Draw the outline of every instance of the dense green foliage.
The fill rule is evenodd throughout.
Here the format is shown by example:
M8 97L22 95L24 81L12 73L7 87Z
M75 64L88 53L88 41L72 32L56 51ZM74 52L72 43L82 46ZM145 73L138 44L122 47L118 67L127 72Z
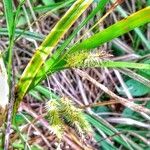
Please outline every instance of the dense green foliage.
M27 130L23 126L30 124L39 134L39 130L33 124L39 117L23 103L22 109L26 111L25 114L23 111L17 114L19 107L27 93L30 94L39 103L46 99L45 107L41 109L47 113L40 121L44 127L53 132L58 138L60 143L64 136L66 141L71 139L76 144L83 148L84 144L78 139L86 134L91 133L97 142L100 148L105 150L112 149L125 149L136 150L149 149L149 143L150 133L148 132L150 128L149 124L145 124L150 121L150 106L149 99L140 106L140 102L135 103L130 100L149 95L150 89L150 65L148 59L149 57L150 43L144 32L149 35L150 10L149 1L143 4L139 1L135 2L136 12L127 15L125 10L119 5L121 1L115 1L108 10L106 5L111 3L107 0L75 0L56 0L29 1L23 0L16 4L9 0L3 0L4 12L2 16L6 23L4 27L0 29L0 36L8 38L7 48L0 58L1 62L5 62L7 73L0 67L0 77L5 74L4 83L5 87L10 86L6 93L10 93L6 98L5 107L0 98L1 115L8 114L8 116L0 122L1 128L1 145L8 149L9 137L13 148L43 149L36 144L28 144L27 132L22 133ZM90 107L85 112L81 110L86 102L80 104L75 106L70 100L71 98L66 97L62 94L58 95L40 83L57 72L72 68L76 70L80 76L96 86L106 93L101 96L102 103L96 103L96 107L92 108L91 100L86 107ZM36 45L38 41L42 42L37 48L22 72L21 68L15 75L15 67L14 60L17 56L15 49L18 41L22 38L26 40L29 38ZM110 75L109 76L116 90L110 90L104 85L91 78L87 73L83 74L77 71L80 67L81 69L92 68L99 68L105 71L106 68L119 69L114 71L118 77L117 80ZM32 32L32 25L38 26L37 22L46 14L47 17L49 13L56 17L57 21L47 36L40 33ZM114 114L110 107L104 106L105 100L109 99L111 104L111 97L118 104L122 104L118 114L120 118L116 116L112 117ZM116 9L121 19L111 25L103 20ZM125 48L114 41L120 38L127 41L130 36L131 40L128 43L132 46L133 50L127 46ZM110 41L112 52L95 51ZM126 56L128 48L135 59L119 60L117 56L121 57ZM10 127L17 132L16 136L10 138ZM103 30L99 29L102 23L105 23ZM79 89L82 88L79 78L78 81ZM7 106L9 103L12 104L9 111ZM86 97L81 89L83 100ZM48 144L46 138L42 135L43 140ZM118 71L123 73L123 76L118 75ZM102 112L107 114L102 119ZM86 12L86 18L81 18ZM16 140L17 135L22 140ZM30 30L25 29L28 24ZM88 25L88 29L81 32ZM39 16L39 20L36 20L36 15ZM90 32L90 37L85 35ZM4 139L4 127L6 135ZM69 133L68 128L73 131ZM34 24L29 24L31 20ZM20 131L22 126L24 131ZM61 11L65 12L62 16ZM80 21L79 25L75 24ZM27 3L29 7L25 7ZM6 128L4 125L6 120ZM80 37L77 36L82 33ZM100 100L93 100L96 102ZM29 14L30 10L32 15ZM91 27L89 24L92 23Z

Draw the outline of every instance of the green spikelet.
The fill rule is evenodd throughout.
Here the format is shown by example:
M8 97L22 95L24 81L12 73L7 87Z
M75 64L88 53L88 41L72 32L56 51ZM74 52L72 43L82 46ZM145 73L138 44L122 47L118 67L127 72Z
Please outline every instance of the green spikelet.
M52 100L48 102L47 105L48 115L47 113L49 123L50 123L52 130L53 133L60 139L62 138L64 131L63 124L59 111L58 107L59 103L55 100Z
M64 97L66 98L61 98L58 100L51 100L47 103L48 119L51 126L54 134L60 139L62 139L63 133L64 133L65 123L68 124L70 125L68 126L75 128L79 134L83 136L87 133L92 132L91 126L90 125L87 121L81 109L75 107L71 101L68 98Z
M66 98L61 98L60 101L60 111L63 115L63 116L67 123L68 123L72 126L73 126L77 129L79 133L83 134L84 133L90 132L92 131L91 127L88 122L87 122L85 117L81 109L75 107L71 101L68 98L64 97Z
M66 56L66 60L67 62L66 66L69 67L88 67L95 66L100 63L102 62L102 60L106 59L112 56L112 55L106 52L107 51L103 51L92 53L90 52L80 51L80 53L78 52L76 52Z
M77 52L75 53L74 53L67 55L66 59L67 63L67 68L68 66L71 67L75 67L83 63L86 58L88 57L88 53L86 52L79 52L81 53Z

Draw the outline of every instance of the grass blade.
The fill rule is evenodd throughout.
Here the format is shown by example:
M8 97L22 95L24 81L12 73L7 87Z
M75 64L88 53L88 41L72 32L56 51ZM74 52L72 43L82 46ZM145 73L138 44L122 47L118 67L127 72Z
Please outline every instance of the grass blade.
M150 49L150 43L146 38L142 31L138 28L135 28L134 30L137 35L138 35L141 40L145 45L147 48L148 49ZM127 17L128 15L127 16L126 11L124 11L124 10L121 6L117 6L117 10L123 17ZM111 0L111 2L114 2L114 0Z
M123 145L125 147L129 149L131 149L129 145L123 140L121 134L118 133L120 132L115 132L113 131L109 128L108 127L106 124L104 124L101 122L96 118L92 115L90 115L86 114L86 116L89 122L94 126L98 128L108 135L108 136L112 136L113 140L114 140L119 143Z
M7 55L7 64L8 80L9 84L11 84L11 80L12 64L12 59L13 55L12 53L14 44L15 30L19 13L22 5L24 4L25 0L22 0L19 4L17 8L16 12L13 12L13 5L12 1L7 0L3 0L4 7L5 11L6 20L7 24L7 28L9 37L9 43Z
M128 62L118 61L114 62L116 61L105 61L101 62L94 62L97 64L92 64L92 63L88 65L92 65L88 67L93 67L91 66L95 67L99 67L97 66L101 67L116 68L126 68L139 69L143 69L150 70L150 64L138 63Z
M57 11L57 10L62 8L65 7L69 6L76 0L69 0L65 2L58 2L50 5L42 6L35 7L32 9L36 12L41 12L39 13L43 12L41 13L45 12L50 11L54 10L52 11Z
M13 4L11 3L14 1L7 0L3 0L5 15L6 17L7 27L9 34L9 38L11 38L13 31L14 16L13 8Z
M24 96L28 90L28 89L34 78L38 72L40 68L43 64L48 56L51 55L53 49L58 43L60 39L61 39L71 26L77 19L86 9L93 1L93 0L86 1L82 0L77 0L68 11L60 20L52 30L43 42L34 55L23 73L21 78L18 83L16 89L16 99L14 105L14 112L15 114L21 101Z
M119 36L132 30L137 27L149 22L150 22L150 7L147 7L137 12L122 20L109 27L101 32L98 33L87 39L71 48L70 52L72 52L82 50L89 50L97 47L100 46L106 42L107 42Z
M36 40L41 42L41 40L42 42L45 36L41 34L35 32L25 31L20 29L16 29L15 32L15 37L16 37L21 34L21 39L22 37ZM0 35L6 35L7 36L8 35L8 31L7 28L0 28Z
M14 23L14 18L13 5L12 1L7 0L3 0L4 8L6 19L8 32L9 38L9 44L7 54L9 56L5 57L7 58L8 65L7 63L8 80L9 84L10 84L11 69L12 65L11 67L12 63L12 55L13 39Z
M137 27L149 22L150 22L150 7L147 7L143 9L122 20L109 27L98 33L87 39L82 41L82 42L77 44L74 46L67 52L66 53L62 59L58 58L59 59L55 59L55 64L57 64L57 67L55 66L58 69L61 63L61 67L63 67L62 64L66 65L66 60L65 62L66 56L67 55L72 54L72 53L83 50L88 51L95 48L100 46L106 42L108 42L113 39L119 36L132 30ZM53 68L51 68L51 62L49 58L48 62L47 60L44 65L39 72L37 79L36 77L36 82L33 84L35 85L43 79L45 78L40 78L43 77L47 74L52 73ZM145 65L148 67L148 64ZM128 67L127 64L126 67Z
M44 68L39 70L39 72L38 76L37 78L36 76L36 80L42 80L38 78L39 77L42 77L42 73L45 77L46 73L45 71L48 70L46 69L50 70L50 68L51 68L54 63L55 65L55 60L59 59L61 56L61 54L71 41L82 28L90 19L94 17L97 13L98 12L103 9L106 4L109 1L107 0L101 0L98 4L96 8L91 12L87 18L84 19L86 20L83 20L80 24L67 39L61 46L61 47L57 49L55 53L54 53L50 59L48 59L46 63L44 63L43 67L40 68ZM29 88L31 88L35 86L33 85L37 83L33 83L32 87ZM45 69L44 67L45 65ZM48 68L47 67L48 65Z

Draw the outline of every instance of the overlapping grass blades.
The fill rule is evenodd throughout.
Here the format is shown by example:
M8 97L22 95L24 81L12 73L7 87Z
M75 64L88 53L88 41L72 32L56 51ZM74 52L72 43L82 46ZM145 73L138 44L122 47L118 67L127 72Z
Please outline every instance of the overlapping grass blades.
M77 0L67 12L59 21L52 30L40 46L36 51L31 60L28 64L24 72L23 73L21 78L18 83L16 87L16 99L14 105L14 113L16 112L21 101L24 96L28 90L34 78L40 69L41 67L45 62L46 58L50 55L52 55L52 51L53 49L64 35L72 25L78 18L86 9L93 1L94 0L87 0L89 1L81 0Z
M38 82L46 77L46 76L48 69L51 73L52 71L52 66L56 64L55 63L60 61L62 58L60 60L61 54L65 49L71 41L82 28L85 24L87 24L88 21L96 15L99 11L103 10L103 9L107 3L109 1L107 0L101 0L97 5L97 7L89 14L87 18L84 19L86 20L83 20L80 24L73 32L65 41L61 46L61 47L56 50L56 51L52 56L52 57L45 62L39 71L35 79L30 87L31 88L33 88L37 83Z
M131 149L131 144L133 148L134 147L136 146L136 143L132 142L133 143L130 143L131 141L129 138L127 142L126 140L126 136L125 138L124 133L120 133L117 129L112 126L106 121L100 117L96 116L94 115L96 114L90 114L86 113L86 115L84 112L84 115L87 120L91 125L97 129L101 130L101 131L109 137L110 137L115 141L118 143L122 144L125 147ZM59 100L56 102L59 102L60 97L51 91L48 90L48 89L41 86L37 86L35 89L39 92L43 94L45 97L49 99L50 97L54 99L55 99ZM104 139L106 138L101 137L101 141L99 141L99 143L102 147L107 145L107 147L110 146L110 143L106 140ZM99 136L98 139L100 139L100 133L99 132L95 132L95 135L98 136ZM113 148L114 149L118 149L114 146L116 145L111 145ZM140 147L139 148L140 150Z
M101 32L98 33L89 38L78 44L77 44L71 48L69 52L71 53L76 51L83 50L89 50L97 47L103 44L104 43L109 41L117 37L134 29L135 28L140 26L146 23L150 22L150 7L147 7L137 12L122 20L109 27Z
M87 39L82 41L82 42L75 45L71 48L60 58L61 57L57 58L57 57L53 59L53 57L46 61L44 65L41 68L35 80L33 87L36 85L44 78L46 74L50 74L53 72L63 69L63 63L65 67L66 65L66 57L69 57L69 55L76 54L78 54L75 52L86 51L90 51L90 50L100 46L106 42L107 42L119 36L132 30L137 27L149 22L150 22L150 6L139 11L120 21L98 33ZM123 68L128 68L128 67L132 68L145 69L149 69L150 67L148 64L138 64L134 63L134 64L123 62L116 62L110 61L112 62L106 62L100 65L101 66L106 67L110 67L119 68L119 67ZM53 66L51 65L56 64ZM97 67L97 65L94 66Z
M7 0L3 0L4 7L6 20L7 24L8 34L9 32L9 37L10 39L13 33L13 28L14 24L13 26L14 20L14 15L12 1Z
M14 15L15 15L13 11L13 5L12 1L7 0L3 0L5 14L7 26L9 38L9 44L7 54L8 55L7 60L8 63L7 64L8 81L10 85L11 72L12 68L12 51L13 45L14 33L13 35L15 27L14 20Z
M90 51L90 50L100 46L106 42L107 42L119 36L132 30L137 27L149 22L150 18L150 7L145 8L120 21L98 33L95 34L91 37L85 40L84 40L80 43L78 43L72 47L61 57L59 57L62 51L68 44L68 43L80 29L85 22L77 30L71 38L67 41L62 49L61 48L52 55L52 51L59 41L75 21L82 13L92 2L92 0L87 2L88 1L84 1L80 0L75 3L56 25L37 50L26 68L22 76L17 85L16 90L16 98L14 106L14 112L16 112L21 101L24 96L31 87L33 88L36 85L43 79L46 77L46 74L50 74L52 73L66 68L67 64L66 58L70 55L79 51ZM149 69L150 67L148 64L141 64L121 62L114 62L110 61L112 62L107 62L101 63L98 65L105 67L115 67L113 68L120 67L124 68L127 67L141 69ZM46 62L46 58L50 55L51 55L52 59L51 58L47 61ZM105 5L107 1L103 1ZM97 67L97 65L93 66L90 67ZM56 56L54 60L53 55ZM87 21L90 19L89 17Z
M79 31L90 19L92 17L97 13L100 8L106 4L107 0L101 0L98 6L78 27L73 33L52 56L49 60L45 63L46 57L50 54L53 48L58 42L65 32L66 31L54 31L52 35L50 32L50 39L42 43L42 47L40 47L36 53L27 67L29 67L25 71L18 84L16 90L17 97L14 108L15 112L24 95L29 91L29 88L33 88L36 85L43 79L44 79L46 75L66 68L73 67L99 67L122 68L146 69L150 70L150 64L144 64L129 62L120 62L106 61L94 62L87 65L81 60L78 62L83 62L83 64L77 62L76 65L69 65L73 62L67 62L67 58L73 55L79 54L82 50L83 53L88 52L92 49L102 45L102 44L135 28L136 27L148 22L149 22L150 18L150 8L148 7L134 14L121 22L126 22L126 24L122 23L117 23L108 28L101 32L96 34L90 38L82 42L75 45L71 48L63 55L62 54L63 51ZM135 148L136 149L142 149L140 146L133 142L128 138L122 136L124 133L118 131L109 126L109 125L93 115L86 114L88 121L96 128L100 130L100 131L108 136L118 143L129 149ZM2 61L2 57L0 57L0 70L6 75L2 77L2 85L6 86L7 90L3 92L4 88L2 86L2 90L0 90L0 93L5 94L6 100L4 101L4 107L8 101L7 97L7 93L9 93L9 89L7 83L7 77L6 70ZM102 135L98 133L101 138L100 143L107 149L113 148L114 149L118 149L113 144L109 142L100 136ZM12 19L8 20L8 16L7 16L8 28L10 39L12 43L11 47L8 49L12 50L13 46L14 29L10 28L9 30L9 24L11 24ZM35 89L44 94L45 93L50 92L38 85ZM73 12L72 16L77 15L79 9L76 7L75 13ZM6 5L10 9L7 15L10 13L12 9L9 4ZM48 99L51 98L50 93L46 94ZM61 25L65 28L67 27L62 23ZM67 24L68 30L71 24ZM114 28L117 32L114 36ZM0 104L3 106L2 101L0 100ZM8 3L8 0L3 0ZM9 17L12 17L13 12ZM35 35L35 38L38 38L38 36ZM42 66L44 62L46 65ZM109 145L107 148L104 146ZM56 40L53 43L52 40ZM0 79L2 74L0 73ZM82 0L83 4L85 2ZM54 97L58 96L53 95ZM67 20L66 18L67 22L70 18ZM55 34L57 35L55 38ZM104 144L101 143L104 142ZM13 54L9 55L10 56ZM40 57L45 57L43 58Z
M13 51L14 42L15 32L18 16L22 5L24 4L25 0L20 1L20 2L15 12L13 10L13 2L8 0L3 0L4 7L6 19L7 25L8 34L9 38L9 42L6 60L7 62L7 66L8 80L10 87L11 85L11 81L10 83L11 79L12 67Z

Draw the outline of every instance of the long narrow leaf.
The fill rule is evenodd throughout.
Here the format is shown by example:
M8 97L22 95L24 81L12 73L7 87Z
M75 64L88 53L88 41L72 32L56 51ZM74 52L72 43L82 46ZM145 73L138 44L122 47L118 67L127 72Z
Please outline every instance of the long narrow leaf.
M8 64L7 65L8 79L10 85L11 67L12 69L11 63L12 65L12 55L13 39L14 23L14 18L13 5L12 1L8 0L3 0L4 9L5 11L5 15L6 19L9 38L9 44L7 54L7 58L6 56Z
M71 48L70 52L72 52L82 50L89 50L97 47L119 36L132 30L137 27L149 22L150 22L150 7L147 7L137 12L122 20L109 27L101 32L98 33L87 39Z
M39 70L40 73L45 73L45 74L43 74L45 76L46 75L46 72L45 71L47 67L49 68L49 71L53 64L55 64L55 60L57 60L58 59L59 60L59 58L61 57L61 54L71 41L82 28L90 19L93 18L100 10L103 10L104 7L105 7L105 5L107 4L108 0L102 0L98 3L97 7L89 14L87 18L85 18L85 20L84 20L80 23L80 25L74 30L73 33L65 40L65 42L60 46L60 48L57 49L56 52L52 56L50 59L48 59L48 61L46 62L46 64L44 63L44 65L43 66L45 66L46 68L42 67L41 68L44 68L44 70L42 69ZM39 79L38 77L44 78L42 77L42 75L39 75L39 74L37 75L38 77L35 78L36 81L38 79L38 80L41 80L41 79ZM30 90L31 88L34 87L35 81L33 81L32 85L30 86ZM47 64L49 65L46 67Z
M97 66L101 67L116 68L128 68L139 69L143 69L150 70L150 64L139 63L127 62L117 61L119 62L111 61L105 61L101 62L97 62L94 64L91 63L91 68L92 66L99 67Z
M13 49L14 44L15 30L18 19L18 16L22 5L24 4L25 0L22 0L19 4L17 8L16 12L13 12L13 6L12 1L8 0L3 0L4 7L5 11L6 20L7 24L7 28L9 37L9 42L7 54L7 64L8 80L8 81L11 86L11 81L10 83L11 77L12 65Z
M135 32L141 40L145 45L147 48L148 49L150 49L150 43L146 38L142 31L138 28L135 28L134 30ZM121 6L117 6L117 10L123 17L127 17L128 16L126 12ZM111 0L111 2L114 2L114 0Z
M70 49L66 55L68 55L78 51L88 50L88 51L92 49L100 46L106 42L108 42L113 39L119 36L132 30L137 27L149 22L150 22L150 7L147 7L137 12L122 20L109 27L87 39L77 44ZM43 79L44 79L46 74L52 73L53 68L51 68L51 57L49 60L48 59L40 70L38 74L38 77L36 77L36 80L33 86L34 86L38 83ZM61 67L63 67L63 63L65 65L67 64L62 59L64 58L58 59L55 60L55 61L59 66L61 63ZM66 58L66 56L63 57ZM127 68L127 65L126 66Z
M53 9L53 11L57 11L57 10L62 8L65 7L69 6L76 0L69 0L65 2L59 2L49 5L43 6L39 6L32 9L36 12L45 12L50 11L50 13Z
M16 29L15 32L15 37L16 37L21 34L21 37L28 38L28 39L32 39L42 42L45 36L42 34L37 33L35 32L25 31L20 29ZM8 31L7 28L0 28L0 35L6 35L7 36L8 35Z
M12 2L14 1L7 0L3 0L3 2L5 13L7 25L8 30L9 34L9 39L12 35L13 30L13 26L14 18L13 20L14 17L13 6Z
M53 49L68 30L71 26L77 19L86 9L93 1L94 0L87 0L89 1L81 0L77 0L74 4L68 11L60 20L52 30L46 38L41 45L36 51L34 55L23 73L21 78L18 83L16 89L16 99L14 105L14 112L15 114L17 110L20 103L22 99L26 93L29 87L40 68L44 63L46 59L49 55L51 55Z
M102 10L108 1L109 0L101 0L98 4L98 6L86 17L88 18L84 18L86 19L82 21L79 25L67 39L61 46L58 50L57 48L57 51L53 54L52 58L48 60L49 64L49 66L51 66L50 63L50 61L52 65L55 61L53 60L57 59L58 59L58 58L61 54L61 53L68 45L75 36L82 28L87 22L91 19L101 10Z
M119 143L123 146L128 149L132 149L131 146L131 144L130 146L128 141L128 145L122 138L123 136L125 139L125 135L124 137L120 132L120 134L113 131L109 128L108 129L108 125L105 124L99 120L99 119L92 115L86 114L86 116L89 122L94 126L98 128L109 136L115 141L118 143ZM137 145L139 150L142 150L142 148L140 147L135 143L133 141L132 146L135 147L137 150Z

